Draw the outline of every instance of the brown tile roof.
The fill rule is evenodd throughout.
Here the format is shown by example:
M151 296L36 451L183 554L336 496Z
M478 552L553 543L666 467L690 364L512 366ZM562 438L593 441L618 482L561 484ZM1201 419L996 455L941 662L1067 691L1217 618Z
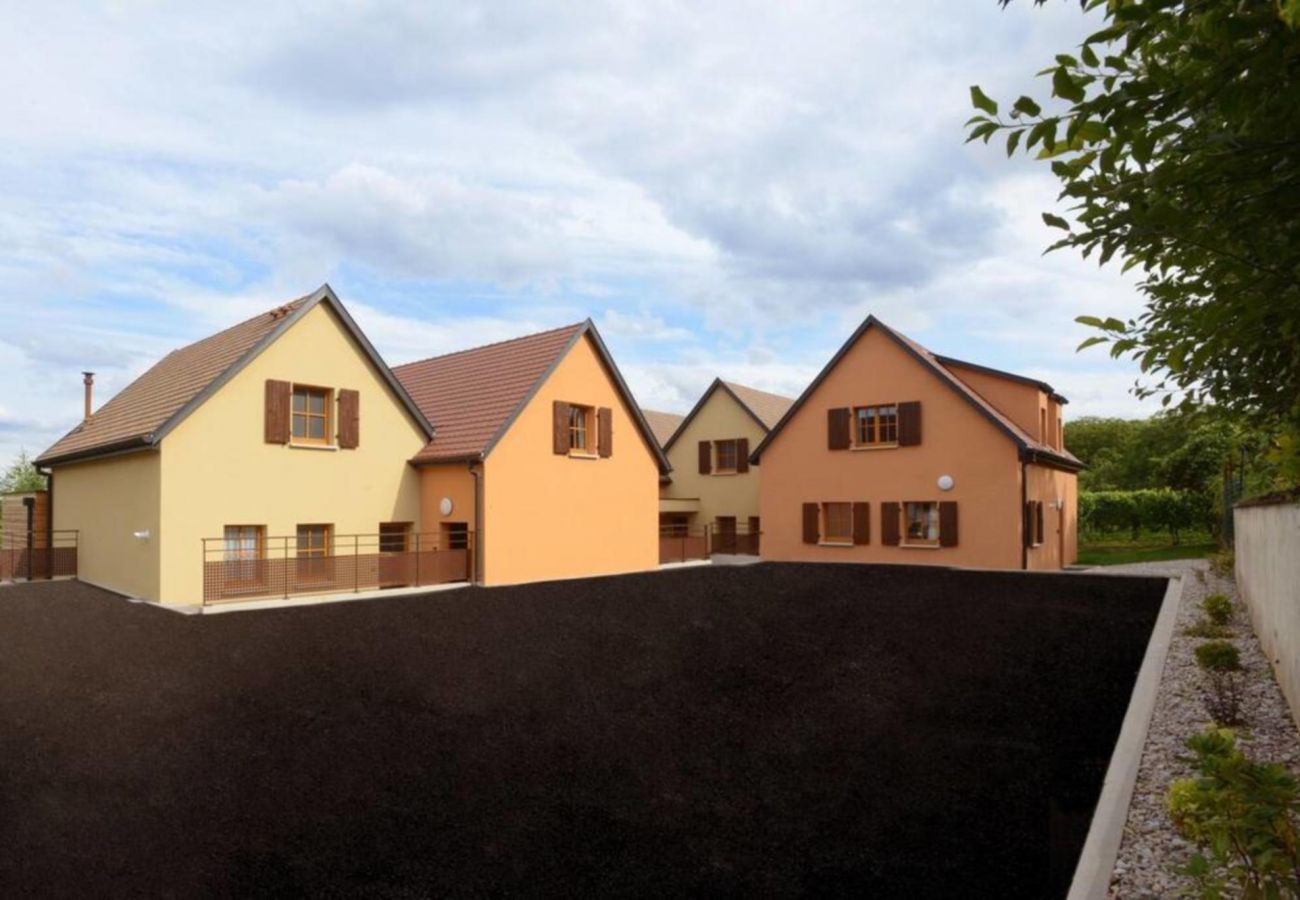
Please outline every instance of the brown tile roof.
M794 402L793 398L759 390L732 382L722 382L765 426L769 431L782 418Z
M415 458L416 463L476 458L490 449L490 444L534 390L542 376L554 366L584 329L582 323L394 367L394 374L435 428L435 436Z
M43 453L37 462L42 464L66 457L88 455L122 445L149 443L155 432L229 368L237 362L311 298L306 295L209 337L172 352L104 404L87 422L80 424Z
M318 303L328 303L414 420L428 433L433 433L430 425L404 391L328 285L317 290L169 354L97 410L88 422L80 424L38 457L37 464L46 465L154 445L205 398L206 394L222 385L283 331Z
M667 412L643 409L642 412L656 439L662 447L677 429L685 417L681 415Z
M873 316L868 316L771 430L751 455L751 460L757 463L768 444L777 437L784 425L797 411L840 360L869 328L876 327L899 344L998 427L1020 447L1023 457L1057 463L1068 468L1083 468L1084 464L1067 450L1058 450L1033 438L1005 415L991 402L975 391L946 367L935 355L921 345L887 326Z

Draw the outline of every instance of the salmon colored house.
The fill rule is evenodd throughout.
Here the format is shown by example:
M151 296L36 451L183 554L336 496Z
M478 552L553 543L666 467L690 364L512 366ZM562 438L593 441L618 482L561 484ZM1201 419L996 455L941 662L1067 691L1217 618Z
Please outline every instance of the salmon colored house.
M1077 474L1083 464L1064 448L1062 408L1067 401L1043 382L935 354L868 316L751 455L751 464L762 463L760 510L763 525L762 558L776 560L927 564L1009 569L1056 569L1075 562L1077 545Z
M663 444L673 475L660 484L660 536L698 535L707 530L713 552L757 554L761 532L758 467L749 465L749 454L791 406L793 399L716 378Z
M655 484L665 462L591 323L404 367L400 377L383 362L330 287L319 290L170 354L92 414L89 375L85 419L36 460L49 473L53 527L79 533L79 578L124 594L170 606L402 588L475 580L490 584L651 568L657 563Z

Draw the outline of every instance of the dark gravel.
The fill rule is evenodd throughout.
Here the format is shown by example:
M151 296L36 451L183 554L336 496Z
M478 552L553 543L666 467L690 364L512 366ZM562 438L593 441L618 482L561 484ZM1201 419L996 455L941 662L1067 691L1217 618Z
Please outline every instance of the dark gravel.
M766 564L709 568L208 617L187 617L124 601L75 582L0 588L0 896L461 895L869 894L875 896L1044 897L1064 893L1165 585L1158 579L959 572L932 568Z

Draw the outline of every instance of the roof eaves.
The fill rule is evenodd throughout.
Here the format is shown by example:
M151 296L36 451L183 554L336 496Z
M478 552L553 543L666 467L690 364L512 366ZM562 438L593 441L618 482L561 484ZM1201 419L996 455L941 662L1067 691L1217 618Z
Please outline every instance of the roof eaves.
M152 440L152 435L144 434L106 444L54 456L41 456L32 461L38 468L67 464L152 449L156 446Z
M547 367L538 377L525 395L485 445L477 457L485 459L531 402L544 384L563 360L582 337L585 327L585 323L576 327L574 332Z
M1000 377L1033 386L1046 393L1053 399L1063 404L1069 403L1068 399L1056 392L1054 388L1049 384L1040 380L987 366L948 356L934 354L934 358L940 363L946 366L951 365L964 367L997 377Z
M667 441L663 444L663 452L666 454L676 442L679 437L691 423L707 401L712 395L723 383L720 377L716 377L713 381L682 420Z

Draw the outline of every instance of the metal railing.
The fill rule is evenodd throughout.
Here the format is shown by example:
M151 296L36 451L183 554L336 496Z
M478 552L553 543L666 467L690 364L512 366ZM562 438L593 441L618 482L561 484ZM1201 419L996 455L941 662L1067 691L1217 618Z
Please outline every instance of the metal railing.
M737 523L734 528L725 528L718 524L712 525L711 544L711 553L759 556L761 529L751 529L747 523Z
M45 580L59 578L76 578L78 569L79 530L56 530L51 533L43 531L16 531L0 532L0 582L24 580Z
M259 537L255 547L236 539L203 538L203 604L292 596L430 586L473 579L472 532L454 535L409 533L402 534L331 535L324 553L312 554L299 546L296 536Z
M737 523L734 528L721 527L716 524L700 526L689 526L678 524L668 524L660 526L660 564L709 559L714 554L759 555L761 534L761 529L751 529L747 523Z

